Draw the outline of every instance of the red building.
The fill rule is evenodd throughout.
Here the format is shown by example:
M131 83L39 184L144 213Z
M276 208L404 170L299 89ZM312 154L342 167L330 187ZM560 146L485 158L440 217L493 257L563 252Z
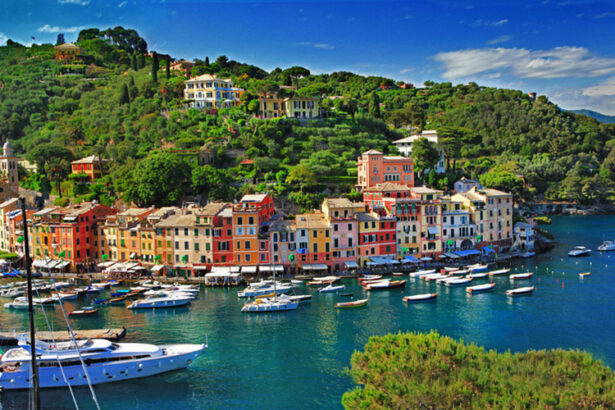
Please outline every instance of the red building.
M396 260L396 218L385 214L385 212L358 213L359 237L359 259L361 266L368 266L380 264L376 261L385 258L391 261Z
M233 257L233 229L232 220L233 222L232 208L229 206L217 214L214 218L213 222L214 226L213 231L213 261L215 266L229 266L234 264Z
M274 206L272 198L266 194L251 194L243 197L239 203L233 205L232 209L233 221L232 219L234 247L233 245L234 263L238 265L251 266L255 274L257 265L269 263L269 255L268 236L265 232L261 232L261 228L264 223L269 221L274 213Z
M410 187L414 187L414 174L413 159L400 156L386 156L381 152L373 149L363 153L357 160L357 171L358 181L356 186L358 190L363 190L385 182L390 182Z

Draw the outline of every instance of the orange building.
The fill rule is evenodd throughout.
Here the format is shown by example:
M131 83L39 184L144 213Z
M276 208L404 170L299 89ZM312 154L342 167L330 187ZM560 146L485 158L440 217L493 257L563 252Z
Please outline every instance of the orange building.
M244 195L239 203L233 205L233 251L235 264L240 265L250 265L255 266L259 264L268 263L270 251L268 245L267 235L259 235L259 230L262 223L269 221L274 212L274 206L273 201L269 195L265 194Z
M381 152L373 149L363 153L357 161L358 182L356 186L358 190L363 190L385 182L390 182L410 187L414 187L414 168L412 159L401 156L386 156Z
M88 157L78 160L71 162L72 173L77 174L87 174L91 181L93 181L101 177L106 165L110 160L105 159L101 159L97 156L92 155Z
M55 49L55 59L65 63L72 63L76 61L83 61L83 53L80 47L72 43L66 43L54 47Z

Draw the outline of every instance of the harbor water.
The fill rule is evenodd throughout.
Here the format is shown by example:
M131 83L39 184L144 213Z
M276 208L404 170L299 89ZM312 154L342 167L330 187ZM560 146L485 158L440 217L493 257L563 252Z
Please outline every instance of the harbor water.
M241 314L242 301L237 296L237 289L204 289L190 307L140 311L132 311L120 306L103 306L97 317L70 319L76 328L128 328L126 340L156 344L173 343L209 343L209 349L187 369L144 379L94 386L102 409L148 409L153 408L186 409L203 408L290 409L341 408L341 395L354 385L348 373L352 352L362 348L370 336L402 331L427 331L434 329L442 334L500 351L521 351L556 347L586 350L613 368L615 357L615 253L600 253L595 249L605 240L615 240L615 216L562 216L553 218L553 225L546 227L556 238L556 247L550 253L509 263L515 273L530 271L535 273L531 281L511 282L507 276L494 278L495 292L469 296L464 288L450 288L407 277L406 289L372 292L367 307L344 310L333 310L334 303L351 299L334 294L318 294L317 289L301 285L296 292L313 294L312 303L300 305L298 311L270 314ZM69 390L42 390L41 397L45 408L73 408ZM26 329L27 311L9 311L0 306L0 330ZM0 409L26 408L28 402L28 392L0 392ZM436 302L408 305L402 303L402 295L439 292ZM505 289L531 285L537 288L532 296L513 298L505 296ZM88 388L77 388L76 393L80 408L94 408ZM591 256L583 258L569 258L566 253L577 244L593 249ZM343 279L342 284L359 299L366 295L355 279ZM64 328L60 307L47 310L52 327ZM64 303L68 310L91 303L91 299L81 297L78 301ZM48 330L44 318L38 309L35 322L39 330ZM580 279L579 272L591 272L590 276Z

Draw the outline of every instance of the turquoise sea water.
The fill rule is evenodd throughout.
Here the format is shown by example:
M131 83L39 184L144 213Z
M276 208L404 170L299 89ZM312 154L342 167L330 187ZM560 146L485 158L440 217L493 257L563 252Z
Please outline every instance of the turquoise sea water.
M302 287L297 293L310 292L313 296L313 303L303 305L295 312L259 315L241 314L241 303L235 289L205 289L190 307L156 311L132 312L122 307L104 307L98 318L83 318L72 321L79 328L128 327L127 341L157 343L209 342L209 350L187 369L141 380L94 386L103 409L136 409L247 408L288 409L341 408L341 395L354 386L347 372L352 352L363 347L371 335L381 335L389 332L438 330L442 334L476 343L490 349L519 351L556 347L585 349L614 368L615 360L615 252L599 254L595 249L605 239L615 239L615 217L553 217L553 224L547 228L556 236L557 246L552 252L535 258L512 262L514 272L535 271L534 280L520 282L520 286L532 284L538 288L533 296L510 299L503 294L506 289L517 286L505 277L496 277L496 291L469 297L463 288L449 288L409 278L405 289L371 293L368 307L338 311L333 309L334 302L348 300L333 294L318 294L315 288ZM72 402L68 390L44 390L41 395L45 408L72 408ZM28 313L7 311L0 307L0 329L25 328ZM0 392L0 409L26 408L27 393ZM438 300L433 303L406 305L401 301L402 295L439 292ZM589 258L567 258L566 253L575 245L584 245L595 250ZM77 395L80 408L93 408L88 388L78 388ZM354 278L342 283L358 297L364 295ZM51 313L56 327L61 325L60 309L56 307ZM42 315L37 315L37 327L43 331L46 327ZM579 279L578 273L592 270L592 276Z

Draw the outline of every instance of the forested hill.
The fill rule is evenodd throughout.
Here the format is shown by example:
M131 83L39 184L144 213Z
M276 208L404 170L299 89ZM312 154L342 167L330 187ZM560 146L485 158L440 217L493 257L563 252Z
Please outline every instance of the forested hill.
M410 129L437 129L450 162L449 172L444 176L424 175L425 182L441 187L450 186L459 176L478 177L488 186L511 190L521 197L588 202L615 201L615 125L603 124L588 116L562 111L543 96L534 101L520 91L490 88L473 84L428 83L416 89L383 77L366 77L347 72L312 74L303 67L277 68L269 73L255 66L234 61L222 56L196 60L192 75L210 73L234 79L236 85L245 89L241 107L219 110L217 114L194 110L182 110L183 77L178 73L167 73L167 56L151 57L145 53L148 44L134 31L118 27L106 30L83 30L77 42L84 52L84 62L63 65L54 58L54 47L50 44L27 47L11 42L0 50L0 139L10 139L18 153L37 163L39 172L28 175L22 185L84 200L97 199L107 204L119 197L141 205L178 203L185 198L230 200L246 192L265 191L292 199L304 208L316 207L323 196L337 190L350 194L356 175L356 156L371 147L392 154L397 149L389 143L408 134ZM292 119L262 120L255 118L258 93L320 97L329 118L304 124ZM87 184L82 175L70 175L70 160L96 154L112 160L108 172L97 183ZM213 165L197 165L197 151L206 150ZM428 164L431 152L419 152ZM243 159L253 160L253 165L240 165Z
M586 115L590 117L594 118L601 122L610 124L615 123L615 116L611 116L600 113L595 111L584 109L580 110L574 110L575 113L580 114Z

